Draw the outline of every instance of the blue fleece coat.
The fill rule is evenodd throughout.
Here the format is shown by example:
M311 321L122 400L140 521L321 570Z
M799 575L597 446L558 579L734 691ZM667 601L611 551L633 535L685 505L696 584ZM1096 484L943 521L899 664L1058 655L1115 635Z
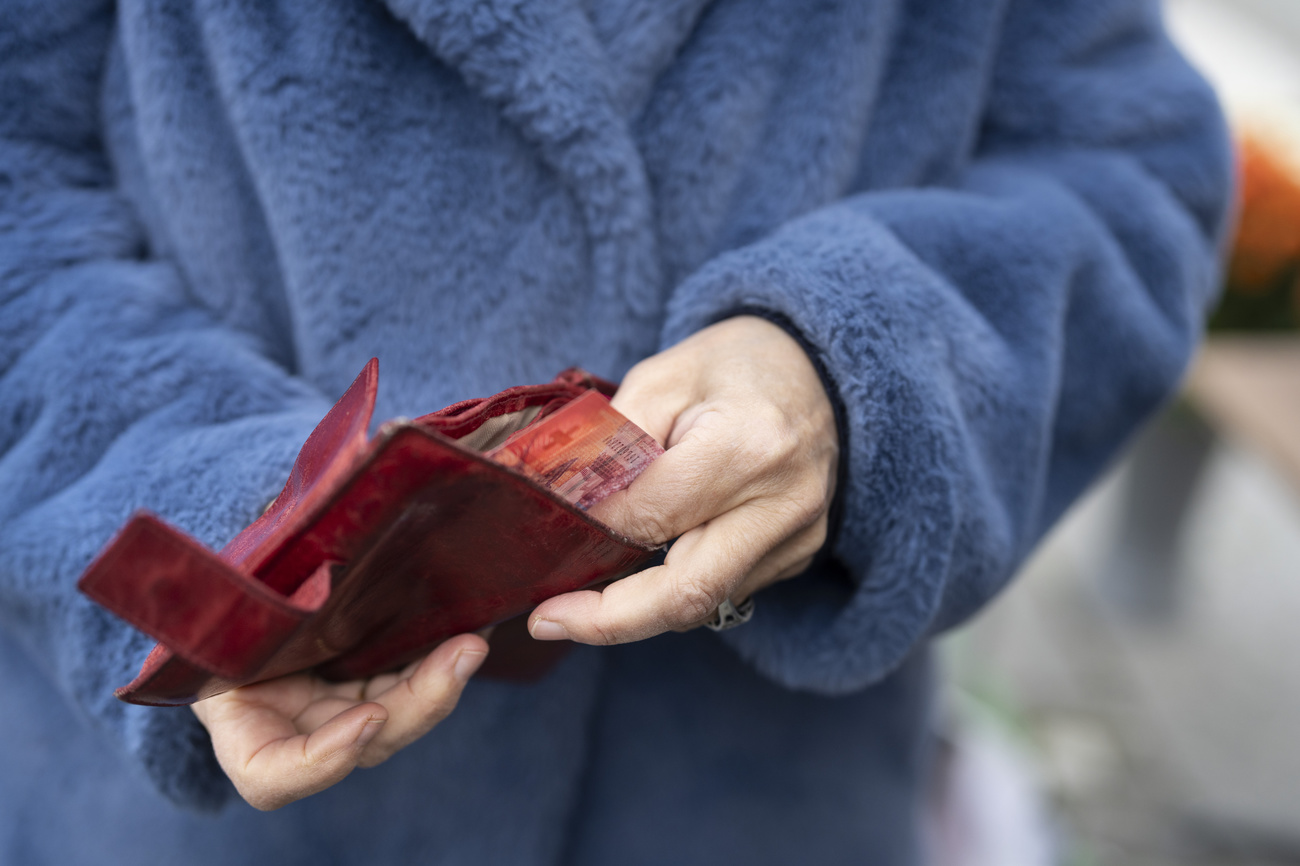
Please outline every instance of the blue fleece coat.
M1 863L914 864L930 683L924 643L984 604L1181 375L1212 297L1229 184L1226 140L1213 96L1165 39L1156 3L1133 0L333 0L305 3L160 0L11 0L0 9L0 770ZM450 721L391 761L275 814L257 814L232 795L191 712L124 706L111 693L133 676L152 642L74 592L78 574L133 510L146 506L215 547L248 523L278 489L304 437L372 354L383 365L377 417L410 416L579 365L616 379L639 359L741 308L783 317L819 358L846 413L842 525L826 563L762 594L754 622L721 637L693 632L613 649L582 648L536 686L474 681Z

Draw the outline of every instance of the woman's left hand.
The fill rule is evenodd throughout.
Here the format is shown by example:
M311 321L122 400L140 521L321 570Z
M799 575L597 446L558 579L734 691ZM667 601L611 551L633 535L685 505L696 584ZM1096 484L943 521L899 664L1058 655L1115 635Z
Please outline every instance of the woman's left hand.
M804 572L826 539L838 457L838 441L833 409L816 370L800 345L780 327L755 316L727 319L634 366L611 402L619 410L669 449L626 489L593 506L591 515L632 538L659 545L676 538L664 564L620 580L600 590L568 593L545 601L531 615L528 628L535 639L567 639L590 644L615 644L645 639L670 630L690 629L711 619L724 599L739 603L768 585Z
M210 734L216 758L241 796L258 810L273 810L321 791L341 781L356 768L375 766L426 734L453 711L466 684L485 658L489 648L482 633L452 637L404 670L349 682L328 682L311 672L302 672L238 688L193 704L191 709Z

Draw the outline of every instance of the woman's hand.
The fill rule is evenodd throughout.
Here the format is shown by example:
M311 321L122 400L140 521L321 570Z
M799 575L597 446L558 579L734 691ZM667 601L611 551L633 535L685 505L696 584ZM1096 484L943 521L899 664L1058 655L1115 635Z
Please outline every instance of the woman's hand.
M462 635L444 642L429 655L400 672L344 683L331 683L305 672L237 689L192 705L193 711L210 734L217 759L242 797L257 809L273 810L329 787L345 778L354 768L376 766L432 729L453 711L464 686L486 657L488 645L479 635Z
M768 585L804 571L826 538L838 456L838 441L833 409L816 371L801 346L781 328L758 317L742 316L718 323L632 368L613 400L613 406L669 448L630 487L591 508L592 515L632 538L659 545L677 537L663 564L611 584L602 591L580 591L551 598L530 615L529 630L536 639L570 639L587 644L615 644L648 638L666 631L691 628L709 620L724 599L739 602Z

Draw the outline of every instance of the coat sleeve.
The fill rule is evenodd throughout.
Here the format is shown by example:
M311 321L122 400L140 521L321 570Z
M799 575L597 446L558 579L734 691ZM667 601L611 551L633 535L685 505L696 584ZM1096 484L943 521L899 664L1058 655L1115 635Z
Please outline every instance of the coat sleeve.
M951 186L864 192L804 215L757 242L714 259L677 288L664 337L668 344L736 310L762 310L787 321L815 348L846 409L847 469L840 492L843 520L828 564L765 591L753 622L722 636L765 674L792 688L835 693L866 687L894 670L924 639L967 618L1003 586L1043 534L1109 461L1138 424L1172 394L1195 345L1217 285L1217 262L1231 185L1228 141L1216 100L1163 33L1157 4L1110 0L1046 3L1028 0L1009 9L976 154Z
M113 173L99 141L99 101L113 10L103 3L32 1L0 6L0 515L0 628L26 649L72 704L142 768L167 796L197 807L216 807L231 791L214 760L205 733L187 709L161 711L121 704L111 692L132 678L151 642L75 592L75 582L87 563L135 508L149 507L209 544L219 545L250 521L284 481L297 449L330 404L271 360L265 339L221 324L218 312L199 308L174 264L151 256L133 210L113 188Z

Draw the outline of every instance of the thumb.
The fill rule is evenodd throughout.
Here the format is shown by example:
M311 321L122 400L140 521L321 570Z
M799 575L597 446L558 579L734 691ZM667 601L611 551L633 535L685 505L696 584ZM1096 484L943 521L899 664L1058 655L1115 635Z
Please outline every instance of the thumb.
M627 375L610 401L613 408L654 438L666 449L669 445L669 438L679 416L693 401L688 389L682 385L680 376L674 377L673 364L662 356L653 356L634 367Z
M219 762L242 797L257 809L268 812L337 784L355 769L364 747L380 733L387 721L388 711L380 704L371 702L343 711L309 734L282 735L293 729L290 723L272 709L253 708L235 724L209 724L214 750Z
M655 545L661 545L742 503L745 498L745 476L732 466L725 450L708 435L684 439L655 460L626 488L613 494L590 508L589 513L598 520L632 538Z

